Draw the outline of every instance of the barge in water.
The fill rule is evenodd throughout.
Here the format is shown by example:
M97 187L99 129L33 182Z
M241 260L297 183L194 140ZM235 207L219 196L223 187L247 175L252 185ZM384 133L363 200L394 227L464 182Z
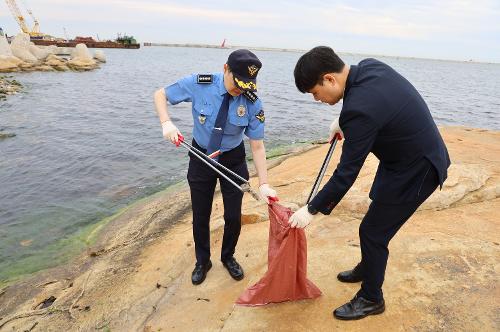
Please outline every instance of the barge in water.
M133 37L126 36L117 38L115 41L108 40L106 41L97 41L90 37L77 37L71 40L57 39L56 38L52 39L31 37L31 41L36 45L40 45L45 46L55 45L59 47L74 47L78 44L81 43L85 44L88 48L110 48L133 49L139 49L140 45Z

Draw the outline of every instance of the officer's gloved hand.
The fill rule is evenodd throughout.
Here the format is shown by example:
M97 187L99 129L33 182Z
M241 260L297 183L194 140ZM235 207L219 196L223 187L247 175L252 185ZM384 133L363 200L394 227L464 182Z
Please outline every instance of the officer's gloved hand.
M268 184L264 183L265 184L260 185L259 190L261 198L269 204L270 202L269 196L276 199L277 198L277 194L275 190L271 188Z
M316 216L310 213L309 213L307 205L304 206L298 210L290 217L289 222L291 228L305 228L312 221L313 221Z
M339 118L337 118L331 123L329 131L329 142L333 142L332 141L337 134L341 136L337 138L340 140L344 138L344 135L340 127L339 122Z
M181 135L180 131L178 129L172 122L168 120L162 123L163 135L163 137L170 140L170 141L178 146L179 144L179 135Z

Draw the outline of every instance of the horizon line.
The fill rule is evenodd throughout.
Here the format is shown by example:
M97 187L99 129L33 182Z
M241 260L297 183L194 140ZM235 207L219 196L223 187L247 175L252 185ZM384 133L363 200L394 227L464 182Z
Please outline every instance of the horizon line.
M256 46L234 45L226 45L222 48L220 45L210 44L186 43L173 43L143 42L143 46L148 47L179 47L202 48L232 49L239 48L243 48L252 50L265 51L292 52L298 53L299 52L307 52L309 49L293 48L284 48L272 47ZM362 53L347 51L336 51L337 53L350 55L373 56L396 58L429 60L451 62L467 63L490 64L498 65L500 62L475 60L471 59L467 60L450 59L414 56L395 55L368 53Z

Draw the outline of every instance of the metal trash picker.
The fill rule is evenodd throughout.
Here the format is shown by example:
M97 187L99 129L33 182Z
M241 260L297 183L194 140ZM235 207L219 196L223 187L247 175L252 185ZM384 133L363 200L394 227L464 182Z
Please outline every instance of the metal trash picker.
M338 141L342 139L342 137L337 133L334 137L334 139L329 143L331 144L329 148L328 152L324 160L317 178L316 179L310 194L305 204L309 204L311 200L315 197L318 191L327 168L335 148Z
M198 149L186 142L185 141L183 136L179 134L179 141L177 146L182 146L190 152L196 157L207 165L238 189L243 193L250 193L255 200L260 201L261 199L259 195L251 187L249 181L234 172L216 161L208 156ZM230 175L234 177L243 182L241 185L238 184L231 179L225 174L220 170L222 169Z

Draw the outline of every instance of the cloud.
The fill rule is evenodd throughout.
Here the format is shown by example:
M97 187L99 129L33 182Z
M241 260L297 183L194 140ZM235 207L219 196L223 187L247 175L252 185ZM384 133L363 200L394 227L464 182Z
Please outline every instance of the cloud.
M143 21L152 20L163 19L165 25L169 25L169 21L176 20L194 20L208 22L226 23L227 25L238 26L259 25L258 20L274 20L278 17L274 14L262 12L256 9L250 11L246 8L238 9L238 6L232 6L236 9L219 8L210 4L198 3L193 5L185 4L179 1L169 2L164 1L160 2L148 1L120 0L99 1L99 0L72 1L56 0L45 0L43 5L38 4L39 10L44 12L44 17L53 19L58 18L81 20L101 20L104 16L111 21L116 21L121 19L123 21L129 20L136 21L139 19Z
M377 8L370 8L359 6L336 5L323 11L322 20L331 32L346 33L361 36L423 40L431 40L444 35L457 39L464 34L470 34L487 31L492 29L499 30L500 13L494 2L487 0L465 1L449 1L410 3L406 2L390 3L381 2Z
M428 54L428 56L448 54L454 59L458 56L478 58L482 51L488 58L497 57L500 31L500 0L403 0L397 1L381 0L377 1L365 0L350 2L343 0L305 0L293 2L283 0L243 2L228 0L204 2L197 0L168 1L152 0L141 1L135 0L47 0L27 1L40 23L42 30L47 33L60 34L64 25L71 34L113 35L118 31L127 31L144 41L197 43L214 41L227 37L230 44L300 48L307 48L318 43L339 45L345 51L379 52L386 54ZM2 21L2 27L11 33L19 29L12 17ZM0 16L11 16L4 1L0 1Z
M377 9L368 11L348 6L341 5L322 13L325 19L329 18L327 27L333 32L347 33L350 34L375 37L423 39L430 35L434 27L432 26L423 26L414 22L401 19L391 11Z
M166 14L170 17L183 17L194 18L200 20L216 21L218 22L225 21L229 24L257 24L256 18L265 20L270 19L276 19L276 15L258 11L238 10L218 9L204 8L199 5L195 7L186 5L150 2L146 1L137 1L115 0L117 1L112 1L121 7L133 10L138 10L156 15L161 14Z

